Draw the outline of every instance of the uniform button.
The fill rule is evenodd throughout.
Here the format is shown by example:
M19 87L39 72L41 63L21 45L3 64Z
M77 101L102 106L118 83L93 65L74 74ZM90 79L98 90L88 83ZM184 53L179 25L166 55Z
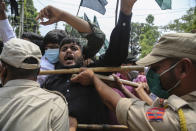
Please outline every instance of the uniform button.
M126 26L126 23L124 22L121 24L124 26Z
M68 92L71 90L67 89L67 93Z

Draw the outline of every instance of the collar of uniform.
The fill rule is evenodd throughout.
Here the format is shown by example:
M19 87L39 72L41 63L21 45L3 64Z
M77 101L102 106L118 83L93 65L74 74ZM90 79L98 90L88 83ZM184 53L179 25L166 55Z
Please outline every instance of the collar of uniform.
M11 80L6 83L3 87L13 87L11 86L18 87L23 86L23 87L25 86L30 87L28 86L32 86L36 87L34 86L39 87L40 86L39 83L36 82L36 81L24 79L17 79L15 80Z
M174 110L176 111L182 107L186 105L189 105L187 106L191 107L188 102L181 98L175 95L171 95L164 103L164 105L168 105L170 107Z
M188 102L189 102L189 105L193 108L195 109L196 105L195 107L196 99L196 91L194 91L181 97L183 99Z

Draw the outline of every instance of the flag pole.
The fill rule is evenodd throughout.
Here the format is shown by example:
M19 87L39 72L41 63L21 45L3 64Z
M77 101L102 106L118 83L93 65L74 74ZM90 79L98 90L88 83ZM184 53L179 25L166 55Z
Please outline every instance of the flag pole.
M78 16L82 2L84 1L82 0L81 1L79 5L78 10L76 16Z
M118 13L119 1L120 0L117 0L116 8L115 15L115 25L117 25Z

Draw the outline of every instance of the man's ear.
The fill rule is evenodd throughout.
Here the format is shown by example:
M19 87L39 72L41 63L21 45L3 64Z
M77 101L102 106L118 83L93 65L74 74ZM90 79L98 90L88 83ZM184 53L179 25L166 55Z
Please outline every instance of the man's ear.
M1 71L0 75L1 79L1 84L4 85L5 83L5 82L7 75L7 69L5 64L1 63Z
M180 80L181 78L181 80L189 76L192 70L192 65L193 67L192 62L189 58L184 58L182 59L181 59L179 63L176 67L176 71L175 69L177 76L177 78L178 76Z
M5 71L5 63L4 65L1 61L0 66L0 72L2 78L2 75Z

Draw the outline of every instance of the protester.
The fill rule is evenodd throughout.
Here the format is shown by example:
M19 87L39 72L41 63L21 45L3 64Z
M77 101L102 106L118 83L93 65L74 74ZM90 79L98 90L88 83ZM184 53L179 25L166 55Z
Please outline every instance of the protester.
M105 34L99 29L94 25L89 22L85 21L82 19L72 15L67 12L63 11L51 6L47 6L47 7L41 10L38 17L37 18L37 19L42 18L40 16L45 17L46 14L43 13L46 11L50 11L50 16L52 16L52 18L47 22L41 22L41 24L46 25L54 23L61 19L57 18L60 17L61 17L61 12L63 17L62 21L63 21L69 24L79 31L81 35L87 39L88 41L87 45L83 50L83 54L85 57L85 59L92 57L97 53L103 44L105 39ZM54 64L59 61L58 60L59 49L58 49L60 42L63 38L68 37L68 35L64 32L66 31L58 30L53 30L49 32L48 32L44 38L45 55L44 56L41 60L41 70L53 70L54 68ZM40 84L44 84L43 83L48 75L41 75L43 76L39 76L38 80Z
M75 78L80 82L85 78L92 79L88 82L94 84L98 93L103 100L106 105L116 112L117 117L119 122L128 126L130 130L145 131L149 131L154 130L158 131L173 130L188 130L193 131L196 127L195 121L196 113L196 105L195 107L196 99L195 79L196 77L196 35L188 33L178 33L174 34L169 34L162 36L158 43L152 50L152 52L142 59L137 62L137 64L151 67L147 74L147 81L151 92L161 98L158 99L150 106L144 102L134 98L129 99L125 98L122 98L109 87L97 78L91 70L85 70ZM142 83L139 87L144 85Z
M28 41L14 38L5 43L3 50L0 57L2 65L1 68L1 79L3 86L0 90L0 131L29 131L33 130L40 131L47 131L51 130L56 131L69 131L69 123L68 114L67 103L63 96L58 93L51 93L40 88L40 84L36 82L39 72L40 68L40 64L41 52L38 46Z
M69 114L70 116L78 118L77 119L78 123L83 124L99 124L108 123L108 115L106 107L104 106L95 90L92 88L83 88L86 86L79 84L70 82L71 74L63 74L61 75L52 75L47 78L42 86L42 88L46 88L48 90L57 91L62 93L66 98L68 102ZM73 68L80 67L83 65L84 59L82 56L82 47L77 39L70 38L66 38L62 40L60 47L59 57L59 61L56 65L56 69ZM80 131L79 128L78 131Z
M66 98L69 104L68 104L70 115L76 117L79 123L83 123L87 124L93 123L102 124L108 122L108 114L107 110L101 101L96 91L92 88L87 88L85 84L85 79L82 84L70 82L71 75L63 74L65 75L53 75L48 78L43 85L44 88L61 92ZM130 29L131 11L134 4L136 0L122 0L121 3L122 3L120 17L117 25L114 29L111 35L110 45L105 54L101 59L97 60L92 64L89 65L89 67L106 66L120 66L122 62L126 59L128 52L128 47L130 35ZM57 63L56 69L69 68L74 68L83 66L84 58L82 55L82 47L80 43L77 39L74 39L64 39L61 43L60 48L59 59L59 63ZM61 14L61 19L63 16ZM59 14L61 13L56 13Z

